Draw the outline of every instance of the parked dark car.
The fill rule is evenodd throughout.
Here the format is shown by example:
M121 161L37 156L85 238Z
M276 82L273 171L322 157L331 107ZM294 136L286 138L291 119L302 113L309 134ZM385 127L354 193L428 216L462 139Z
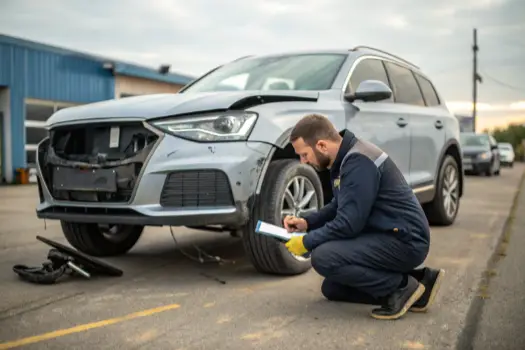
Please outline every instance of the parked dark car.
M484 174L488 176L499 175L501 166L500 153L497 142L491 135L484 133L477 133L467 132L460 135L463 157L463 166L465 173L472 173L477 175Z

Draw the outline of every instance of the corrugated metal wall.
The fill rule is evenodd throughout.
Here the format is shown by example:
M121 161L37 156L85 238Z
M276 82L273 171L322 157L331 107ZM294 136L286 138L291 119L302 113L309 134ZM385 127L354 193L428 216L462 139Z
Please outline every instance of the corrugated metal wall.
M83 103L89 103L114 98L115 82L111 73L103 69L101 63L78 55L43 51L33 48L0 42L0 85L8 86L10 90L12 146L12 162L13 168L25 167L26 163L25 147L25 131L24 126L25 112L24 99L29 98L64 102Z

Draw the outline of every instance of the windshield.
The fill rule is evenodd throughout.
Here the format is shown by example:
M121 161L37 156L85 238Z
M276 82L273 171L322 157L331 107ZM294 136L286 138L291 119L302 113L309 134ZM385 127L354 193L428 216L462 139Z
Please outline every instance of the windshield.
M485 135L477 135L473 134L469 135L468 134L464 134L460 136L461 140L461 144L464 146L488 146L489 144L489 140L487 136Z
M248 58L226 64L186 89L182 93L249 90L325 90L330 89L334 80L347 56L343 54L300 54L270 57Z
M510 150L508 151L512 150L512 146L509 144L498 144L498 148L502 150Z

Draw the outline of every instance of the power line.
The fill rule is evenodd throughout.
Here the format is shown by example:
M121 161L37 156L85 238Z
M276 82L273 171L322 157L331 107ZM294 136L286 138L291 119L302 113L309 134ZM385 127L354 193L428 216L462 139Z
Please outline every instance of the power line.
M480 73L483 78L486 78L494 83L512 90L518 91L525 92L525 87L517 87L499 80L487 74L484 71Z

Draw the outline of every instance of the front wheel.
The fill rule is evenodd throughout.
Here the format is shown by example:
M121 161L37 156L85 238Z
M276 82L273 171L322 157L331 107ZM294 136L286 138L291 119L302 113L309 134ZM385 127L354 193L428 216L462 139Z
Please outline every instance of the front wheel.
M127 253L136 243L140 237L143 231L144 226L122 225L104 225L81 223L74 223L61 221L62 230L67 240L73 247L86 254L97 257L115 256Z
M442 164L439 173L437 181L436 193L432 202L425 204L424 207L428 220L431 225L439 225L446 226L450 225L454 222L458 212L460 200L459 193L459 184L460 178L459 169L457 163L453 157L447 154Z
M245 250L253 265L259 272L283 275L294 275L304 273L311 268L310 259L296 256L290 253L282 243L273 238L257 234L254 230L258 219L275 225L282 226L283 219L287 215L303 216L305 214L319 210L323 202L323 192L321 182L316 172L312 167L301 164L296 160L290 159L284 159L271 162L267 171L260 194L256 200L252 217L243 234L243 239Z

